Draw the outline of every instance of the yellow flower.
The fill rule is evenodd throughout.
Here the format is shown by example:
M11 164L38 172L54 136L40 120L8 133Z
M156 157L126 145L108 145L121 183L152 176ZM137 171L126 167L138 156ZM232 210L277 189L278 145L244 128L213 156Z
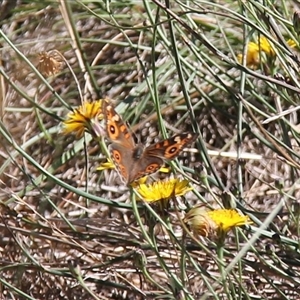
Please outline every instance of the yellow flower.
M272 46L269 41L266 37L260 37L258 43L251 42L247 45L246 64L248 66L253 68L254 67L258 66L258 65L260 61L260 51L265 53L267 56L271 57L275 57L276 54ZM298 45L291 39L289 39L288 41L287 39L287 44L292 48L294 48ZM239 63L242 63L243 58L243 54L238 54L237 57Z
M248 216L243 216L239 214L236 210L230 209L218 209L220 210L216 210L210 211L208 213L209 217L216 223L219 229L225 232L227 232L233 228L234 227L242 226L248 224L252 223Z
M142 177L137 180L136 180L130 184L131 187L136 188L140 186L141 184L145 184L149 176L147 175ZM159 170L159 172L164 173L170 173L170 168L166 167L161 167Z
M159 172L164 173L170 173L171 169L168 167L163 166L163 168L162 166L159 170Z
M96 169L99 171L101 171L109 169L114 169L115 167L114 163L109 159L105 162L100 164L100 166Z
M131 187L136 188L140 186L141 184L145 184L148 178L147 174L146 176L144 176L135 181L130 184Z
M161 200L168 200L175 196L182 196L187 192L193 189L193 188L189 186L189 182L187 180L171 179L167 181L159 181L152 184L140 184L136 189L137 192L142 199L147 202L155 202Z
M225 234L234 227L240 226L252 223L248 216L243 216L239 214L236 210L230 209L220 209L209 211L203 206L196 206L188 212L183 220L190 228L193 233L203 236L220 236Z
M297 46L296 42L294 40L290 39L288 41L287 39L287 44L292 48L296 48Z
M275 54L275 52L270 43L266 37L260 37L258 45L259 49L260 49L268 55L270 56L274 56Z
M261 37L259 41L260 44L259 45L262 51L266 53L267 55L271 56L275 56L276 53L275 52L268 40L267 38L263 37ZM287 39L287 44L292 48L294 48L298 45L291 39L289 39L288 41Z
M105 134L104 133L103 130L99 123L99 121L103 119L102 113L102 100L91 102L85 102L80 106L73 111L68 114L68 118L63 122L64 126L63 132L66 133L75 132L77 139L83 136L84 131L86 131L93 135L97 137Z
M252 42L250 42L247 47L246 64L247 66L252 67L257 66L259 63L259 47L256 43ZM243 55L238 53L237 58L240 64L241 62L242 64Z

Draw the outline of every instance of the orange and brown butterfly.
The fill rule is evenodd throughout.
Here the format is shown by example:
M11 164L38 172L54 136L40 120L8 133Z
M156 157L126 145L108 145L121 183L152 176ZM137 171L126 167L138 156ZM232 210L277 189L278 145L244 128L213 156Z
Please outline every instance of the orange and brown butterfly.
M118 172L126 184L128 185L140 178L158 171L163 165L165 160L169 161L177 157L183 148L195 141L199 134L191 133L186 133L178 134L172 137L153 144L147 147L140 143L136 144L132 133L119 114L115 110L112 104L110 104L107 100L103 102L102 110L104 117L107 136L111 143L109 147L111 157L114 162Z

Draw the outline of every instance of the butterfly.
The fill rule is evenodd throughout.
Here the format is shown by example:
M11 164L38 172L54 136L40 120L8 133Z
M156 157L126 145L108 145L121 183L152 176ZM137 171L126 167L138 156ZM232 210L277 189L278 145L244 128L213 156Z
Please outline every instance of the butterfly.
M164 160L169 161L177 157L184 147L196 140L199 134L191 133L186 133L178 134L168 139L163 140L146 147L140 143L136 144L132 133L119 114L115 110L114 108L108 101L104 100L102 110L104 117L107 136L111 143L109 147L110 153L117 170L124 182L128 185L142 177L154 173L160 169L164 163Z

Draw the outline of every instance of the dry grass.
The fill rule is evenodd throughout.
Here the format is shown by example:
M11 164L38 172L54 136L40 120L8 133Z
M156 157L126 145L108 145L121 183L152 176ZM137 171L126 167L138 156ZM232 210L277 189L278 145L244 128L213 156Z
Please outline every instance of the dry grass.
M284 46L284 40L298 39L289 14L294 8L284 2L281 8L249 1L242 3L227 1L221 5L199 1L171 2L170 9L156 1L117 1L107 7L105 2L61 1L42 1L16 2L14 7L6 8L1 20L0 111L0 200L1 205L0 276L0 291L3 299L299 299L299 253L298 246L299 226L299 138L297 105L300 89L298 80L299 64L297 48ZM83 100L96 100L104 97L112 98L119 111L146 144L150 144L159 137L185 131L195 131L201 134L190 152L183 153L178 161L194 180L195 193L191 192L180 200L185 207L204 202L216 207L216 198L223 204L228 197L255 222L248 230L237 230L227 237L221 263L217 244L207 239L183 239L180 219L184 214L174 203L167 216L155 217L156 207L132 203L132 195L122 184L114 171L96 172L97 166L106 159L99 143L88 135L80 141L72 135L62 135L61 122L72 108L81 104ZM250 41L254 41L259 35L268 37L276 50L276 60L263 57L255 70L238 63L236 57ZM58 61L54 68L40 68L39 61L48 59ZM274 73L279 73L290 78L288 82L277 80ZM201 167L206 167L207 181L203 180ZM224 153L212 156L212 150ZM266 122L271 116L279 116Z

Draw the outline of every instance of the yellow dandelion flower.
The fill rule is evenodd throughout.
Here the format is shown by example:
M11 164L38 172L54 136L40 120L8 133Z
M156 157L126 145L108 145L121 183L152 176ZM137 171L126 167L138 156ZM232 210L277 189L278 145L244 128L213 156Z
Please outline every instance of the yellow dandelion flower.
M247 47L246 61L246 65L250 67L253 67L258 65L259 63L259 47L256 43L252 42L250 42ZM241 62L242 64L243 55L238 53L237 58L240 64Z
M297 46L296 42L294 40L290 39L288 41L287 39L287 44L292 48L296 48Z
M196 206L188 212L183 220L190 228L193 233L200 235L205 237L215 235L219 236L220 234L223 235L234 227L240 226L252 223L248 216L243 216L239 214L236 210L230 209L220 209L209 211L203 206Z
M140 186L141 184L145 184L147 180L150 177L147 175L143 177L142 177L137 180L136 180L130 184L131 187L136 188ZM166 167L161 167L159 170L159 172L167 174L168 173L170 173L170 168Z
M193 189L193 188L189 186L189 182L187 180L171 179L167 181L159 181L152 184L140 184L136 189L137 192L144 201L149 202L154 202L162 200L168 200L175 196L182 196L187 192Z
M270 43L266 37L260 37L258 45L260 49L268 55L271 56L275 56L275 52Z
M252 42L248 43L247 48L246 61L246 65L253 68L254 67L258 66L261 56L261 52L264 52L266 55L271 56L275 56L275 52L270 43L266 37L261 37L258 42L259 43ZM242 63L242 58L243 58L242 54L238 54L237 57L239 63Z
M130 184L131 187L136 188L140 186L141 184L145 184L148 178L148 176L143 176L145 177L142 177L135 181Z
M218 209L220 210L216 210L210 211L208 213L209 217L216 223L219 229L225 232L227 232L233 228L234 227L242 226L248 224L252 223L248 216L243 216L239 214L236 210L232 209Z
M262 36L259 40L259 46L260 46L262 51L266 53L267 55L271 56L275 56L276 54L270 43L267 38L263 37ZM291 39L290 39L286 41L288 45L292 48L294 48L298 45Z
M65 64L64 59L62 55L59 51L55 50L52 50L48 52L43 52L39 53L39 61L37 67L37 68L43 75L48 77L48 76L57 74L58 72L62 70Z
M84 103L73 111L68 114L68 118L63 122L64 126L63 130L65 134L66 133L75 132L77 139L83 136L84 131L86 131L93 135L97 137L105 134L102 128L98 122L103 119L102 113L102 100L91 102L86 102Z
M109 159L105 162L100 164L100 166L96 169L99 171L101 171L109 169L114 169L115 167L114 163Z
M260 37L258 43L252 42L251 42L247 45L246 64L248 66L253 68L254 67L258 66L261 57L260 56L261 52L265 53L268 57L275 57L276 55L274 49L267 38L265 37ZM289 39L288 41L287 39L287 44L292 48L294 48L298 45L291 39ZM237 59L239 63L242 63L243 58L242 54L237 54Z
M159 172L164 173L170 173L171 169L168 167L161 167L159 170Z

